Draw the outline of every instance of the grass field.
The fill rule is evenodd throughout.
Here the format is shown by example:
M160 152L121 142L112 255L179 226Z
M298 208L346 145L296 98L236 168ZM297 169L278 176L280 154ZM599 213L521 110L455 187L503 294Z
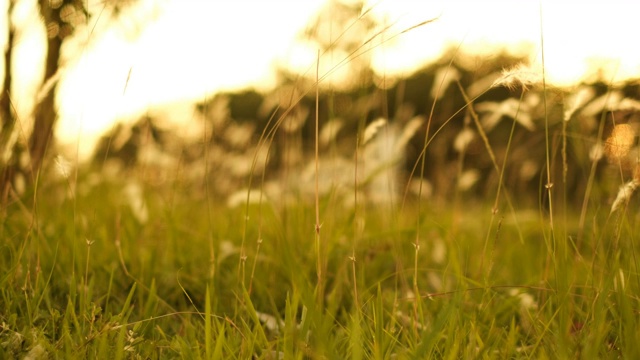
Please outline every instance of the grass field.
M350 166L332 169L347 182L326 185L328 163L338 142L302 155L311 173L304 188L300 167L287 168L286 150L259 158L260 147L278 149L278 140L302 141L302 131L294 125L282 125L290 109L264 128L254 128L248 173L233 179L218 160L230 156L211 146L203 150L197 167L181 160L168 167L142 164L114 169L109 159L95 164L71 164L52 153L32 185L12 192L0 215L0 358L41 359L303 359L640 358L640 275L635 241L640 233L639 201L632 195L638 184L636 137L631 125L612 123L610 134L605 133L606 112L640 108L620 93L615 110L605 104L614 88L588 98L593 103L605 98L591 133L579 134L585 122L569 119L577 110L568 101L571 94L547 93L546 84L518 84L504 103L485 102L484 111L465 92L457 78L449 88L466 104L446 106L447 96L437 97L445 122L426 131L414 173L398 175L399 182L375 182L396 164L381 162L382 168L367 168L380 153L367 151L367 143L392 127L363 117L351 139ZM405 190L425 173L425 158L432 154L436 160L444 146L457 156L452 173L426 165L430 172L443 171L432 189ZM489 166L473 174L469 187L488 178L474 193L460 186L466 168L477 165L465 151L470 135ZM531 127L523 117L529 86L535 86L538 102L526 111L535 116L539 148L527 148L530 133L514 134L514 128ZM519 174L532 153L546 156L524 188L508 179L509 170ZM496 130L475 112L503 112L502 104L510 105L511 115L500 113ZM259 163L270 156L282 156L279 170ZM427 114L409 136L426 130L434 115ZM464 126L447 124L455 115L466 113ZM203 131L203 143L224 142ZM441 195L437 184L457 184ZM311 139L319 141L320 126L316 123ZM546 100L560 97L553 112ZM303 96L317 100L311 86ZM489 88L514 85L493 83Z
M320 226L316 232L316 203L301 198L296 201L263 198L263 202L228 207L223 199L209 194L206 186L183 181L179 175L169 176L161 183L153 183L144 169L136 168L115 176L80 168L77 175L43 171L36 191L17 198L3 210L1 231L1 358L61 358L334 358L635 358L639 356L638 296L640 289L635 245L639 223L633 198L629 206L611 213L608 204L589 203L582 226L577 211L560 207L551 217L549 204L523 209L502 205L494 212L494 197L484 200L456 197L443 206L413 197L392 206L374 205L361 198L348 205L334 191L317 198Z

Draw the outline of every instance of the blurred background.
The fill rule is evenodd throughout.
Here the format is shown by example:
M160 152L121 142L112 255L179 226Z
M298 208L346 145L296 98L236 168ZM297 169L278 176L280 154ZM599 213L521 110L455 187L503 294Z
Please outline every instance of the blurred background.
M112 127L114 121L137 117L151 108L170 102L198 102L222 90L235 90L250 86L263 90L271 89L278 84L277 71L282 69L314 77L316 53L321 46L304 30L322 21L321 36L337 38L348 24L340 24L340 8L327 9L334 0L290 1L238 1L118 0L112 1L78 1L89 12L75 20L77 29L64 43L60 64L57 103L60 118L57 125L57 134L62 142L75 144L80 141L81 157L86 157L98 136ZM514 56L540 61L540 42L542 33L545 43L545 69L550 82L568 87L597 76L618 81L637 76L640 69L640 48L634 45L632 24L640 6L631 1L589 1L578 4L574 1L405 1L344 1L340 3L369 11L366 17L385 32L371 44L369 54L371 67L376 74L391 77L406 76L439 58L445 50L460 46L462 52L487 59L504 50ZM27 119L33 107L33 101L42 81L46 39L37 2L32 0L11 1L3 0L0 10L12 6L12 24L16 29L13 92L13 102L20 119ZM348 41L362 44L373 33L361 22L347 32ZM326 72L348 54L336 51L321 58L322 72ZM344 85L352 81L347 70L336 72L329 81ZM170 115L177 121L189 120L190 115L174 107L179 113ZM399 34L414 25L436 18L433 23ZM7 46L7 26L1 26L2 42ZM7 13L5 9L2 23L7 24Z
M215 117L252 118L257 121L242 122L224 138L235 146L244 145L243 132L259 133L275 108L291 106L282 102L282 97L304 97L312 88L318 55L322 90L327 92L325 122L339 118L347 124L333 94L349 96L359 93L377 94L377 89L387 92L380 108L376 111L364 111L365 125L379 117L397 120L403 130L415 116L427 114L432 98L446 96L432 84L445 85L458 79L473 96L472 84L489 89L502 70L523 66L521 73L541 78L543 62L546 85L572 94L585 84L627 84L640 74L640 48L636 46L634 23L640 6L631 1L465 1L457 0L423 2L404 0L359 1L343 0L282 1L115 0L111 1L49 0L1 0L0 38L5 53L0 59L0 73L5 80L2 97L4 165L21 160L7 150L20 142L37 161L52 140L74 161L88 160L97 153L101 137L107 136L109 151L117 152L126 141L115 136L125 123L130 137L140 119L153 119L153 124L182 137L213 138L202 129L203 117L217 127ZM427 74L424 82L415 83L425 94L418 94L409 108L402 106L412 93L407 79L420 79L415 74ZM443 120L465 106L459 93L448 109L441 109ZM301 124L313 111L313 105L301 106ZM443 142L454 142L465 127L459 126ZM512 95L498 93L495 104L501 104ZM520 172L538 173L541 166L532 165ZM531 131L536 125L534 120L523 120L524 127ZM211 114L214 109L227 108L227 115ZM533 110L540 99L529 99ZM493 129L492 120L484 118L486 126ZM35 123L35 130L43 135L29 136ZM603 94L596 89L590 100ZM416 140L416 150L425 138ZM437 159L448 155L435 153Z

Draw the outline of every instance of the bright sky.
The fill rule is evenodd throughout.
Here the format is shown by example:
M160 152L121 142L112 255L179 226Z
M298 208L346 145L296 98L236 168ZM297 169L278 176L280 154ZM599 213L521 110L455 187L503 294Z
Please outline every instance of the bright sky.
M110 128L117 119L133 119L158 104L180 101L201 101L221 89L232 90L250 86L267 89L275 84L274 69L278 66L292 66L298 69L313 69L317 50L313 45L296 42L300 31L326 0L288 1L237 0L233 1L176 0L138 0L136 9L110 23L106 14L99 16L103 1L93 1L91 22L97 27L79 33L75 40L66 44L70 58L66 60L60 83L58 135L63 142L80 143L80 157L87 157L96 136ZM604 69L600 73L615 81L640 76L640 49L637 45L636 23L640 8L634 1L492 0L485 1L441 0L435 1L379 0L366 4L380 20L393 25L383 36L390 37L415 24L437 17L437 21L400 35L371 53L374 70L390 76L408 74L438 57L444 48L461 45L462 51L489 58L499 47L540 62L541 23L544 40L546 74L549 81L561 86L570 86L597 75L596 66ZM22 34L21 46L17 51L25 78L42 76L33 70L41 51L38 42L43 40L36 27ZM38 23L34 0L25 0L16 15L21 21ZM183 108L172 114L182 121L189 121L191 114ZM16 101L23 114L31 105L26 101ZM17 90L27 92L34 90L33 80ZM328 64L330 59L321 59L321 63ZM7 0L0 0L3 7Z

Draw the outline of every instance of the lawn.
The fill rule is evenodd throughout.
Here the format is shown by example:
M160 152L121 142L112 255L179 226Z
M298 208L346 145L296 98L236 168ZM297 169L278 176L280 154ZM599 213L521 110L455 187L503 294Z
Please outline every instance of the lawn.
M148 118L127 131L132 141L112 133L92 161L84 164L58 155L54 146L32 180L14 184L0 212L0 359L58 359L271 359L640 358L640 275L635 241L640 233L639 201L632 195L640 183L636 143L638 85L615 87L603 81L568 90L548 87L543 78L529 79L532 69L514 66L515 59L469 70L456 62L455 52L425 71L385 87L369 84L349 93L317 88L313 80L294 79L266 97L255 93L221 95L203 102L193 126L202 128L200 137L180 143L175 134L163 137ZM344 63L363 55L353 51Z
M70 172L52 160L33 188L21 196L15 195L2 212L1 247L0 349L2 358L153 358L331 358L636 358L640 356L638 316L639 280L635 245L639 223L633 198L612 213L610 204L588 201L581 221L581 208L542 200L538 206L518 206L516 199L495 201L497 190L484 198L461 193L443 201L413 196L376 204L354 190L347 195L334 189L310 198L300 193L259 198L249 194L237 204L228 204L225 197L215 195L213 179L193 183L172 168L161 176L139 166L112 172L105 165L101 169L81 167ZM540 198L563 187L560 183L552 190L541 186Z

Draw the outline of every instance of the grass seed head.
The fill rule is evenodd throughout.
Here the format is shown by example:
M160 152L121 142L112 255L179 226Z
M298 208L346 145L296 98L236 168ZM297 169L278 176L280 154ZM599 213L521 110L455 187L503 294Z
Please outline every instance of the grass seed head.
M543 83L543 79L542 72L530 65L520 64L510 69L506 69L502 72L502 76L495 81L492 87L503 86L513 90L519 87L526 89Z
M628 124L620 124L615 126L611 134L607 139L605 143L604 151L608 159L611 163L616 164L626 157L634 143L636 134L632 127Z
M564 102L564 111L563 118L565 121L569 121L575 112L586 104L595 97L595 90L591 86L587 86L578 90L574 93L569 95Z
M625 205L626 205L634 192L637 188L640 183L634 179L621 186L611 208L611 214Z
M378 118L378 119L374 121L367 126L364 131L363 137L362 144L363 145L367 144L377 133L381 127L382 128L387 123L386 119L382 118Z

